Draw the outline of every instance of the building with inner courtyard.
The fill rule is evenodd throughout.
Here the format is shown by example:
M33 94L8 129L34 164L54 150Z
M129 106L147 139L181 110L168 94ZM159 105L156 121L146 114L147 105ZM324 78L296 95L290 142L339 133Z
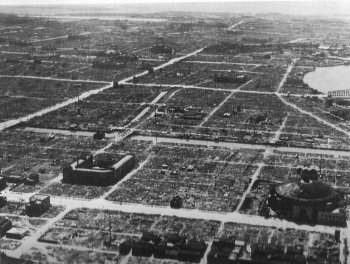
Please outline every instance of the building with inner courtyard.
M134 155L123 155L116 159L98 159L97 156L92 156L92 155L82 159L78 159L69 166L63 169L63 182L65 183L86 185L103 186L113 185L120 180L134 168L136 161Z

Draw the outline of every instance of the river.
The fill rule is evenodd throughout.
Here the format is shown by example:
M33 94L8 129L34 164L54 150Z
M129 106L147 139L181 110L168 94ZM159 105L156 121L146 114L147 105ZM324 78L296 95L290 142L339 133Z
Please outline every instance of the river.
M323 93L328 93L326 92L337 90L350 89L350 66L342 65L343 66L323 67L317 67L315 71L307 73L304 77L304 82L310 86L310 87L315 89Z

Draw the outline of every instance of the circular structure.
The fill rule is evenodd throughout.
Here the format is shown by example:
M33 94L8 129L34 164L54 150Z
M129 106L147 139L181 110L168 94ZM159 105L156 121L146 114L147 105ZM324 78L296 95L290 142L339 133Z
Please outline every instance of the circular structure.
M319 181L307 183L301 181L299 182L289 182L281 184L276 187L276 194L280 197L290 201L302 203L302 202L307 203L316 203L320 202L322 203L332 201L337 195L336 191L330 186L324 183Z
M279 215L296 220L307 221L317 221L326 214L332 213L336 209L338 209L342 199L338 192L330 186L320 181L307 182L301 181L293 181L280 184L272 188L269 195L268 200L269 207L275 211Z

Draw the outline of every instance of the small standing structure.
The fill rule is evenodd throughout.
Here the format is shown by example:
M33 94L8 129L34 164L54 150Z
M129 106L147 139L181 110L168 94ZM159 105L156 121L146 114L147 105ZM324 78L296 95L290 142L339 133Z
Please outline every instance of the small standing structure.
M46 195L36 194L29 198L29 204L26 205L26 214L31 217L33 217L31 216L37 217L44 213L45 212L51 207L50 200L50 196Z
M170 207L176 209L182 208L183 204L183 199L179 196L175 196L175 198L174 196L170 202Z
M3 237L6 233L6 232L12 228L12 222L6 217L4 217L0 216L0 237Z
M24 228L20 228L12 227L6 234L6 238L21 240L22 239L29 233L29 230Z
M2 190L6 188L7 187L6 180L5 178L0 176L0 190Z

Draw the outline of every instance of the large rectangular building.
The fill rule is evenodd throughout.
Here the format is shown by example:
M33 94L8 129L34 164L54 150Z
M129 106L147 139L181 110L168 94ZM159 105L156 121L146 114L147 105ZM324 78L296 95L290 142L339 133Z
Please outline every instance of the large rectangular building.
M88 185L101 186L105 186L112 185L116 183L120 180L130 171L134 168L135 164L135 157L132 155L126 155L120 159L113 165L107 168L98 167L94 166L93 156L90 156L85 159L80 159L73 163L68 167L64 168L63 173L63 182L66 183Z

